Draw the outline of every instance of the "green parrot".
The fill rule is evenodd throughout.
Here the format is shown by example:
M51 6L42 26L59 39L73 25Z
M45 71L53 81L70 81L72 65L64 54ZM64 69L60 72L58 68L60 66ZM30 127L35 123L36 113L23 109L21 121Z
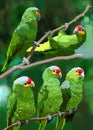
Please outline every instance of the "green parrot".
M51 66L45 69L45 71L43 73L43 84L38 94L38 98L37 111L37 116L40 117L47 116L48 118L48 120L42 120L39 125L39 126L38 130L44 130L49 119L50 120L51 120L51 116L50 115L54 113L58 112L59 109L62 103L62 95L60 87L60 82L58 78L61 78L62 76L61 70L58 66L52 65L54 66Z
M19 121L24 120L28 120L36 111L35 103L34 99L34 95L32 89L30 88L35 86L35 84L32 80L32 79L26 76L23 76L18 78L14 81L13 86L13 90L11 94L9 96L7 106L7 124L8 126L17 121L19 122L19 125L17 126L15 126L11 129L14 130L19 130L20 126L21 126L21 122Z
M40 44L40 46L35 49L35 52L39 52L43 54L51 57L56 56L61 56L70 55L75 53L75 49L79 48L85 41L86 39L86 32L82 26L80 25L78 25L78 27L77 25L73 31L73 34L71 35L67 35L64 30L61 30L59 31L57 36L52 37L50 36L48 37L48 41L43 43L44 44ZM27 48L27 52L31 51L31 46L28 50Z
M67 73L66 78L66 80L62 83L61 87L63 98L63 102L60 108L60 111L68 111L72 113L70 117L70 115L66 116L64 116L64 115L58 118L56 125L56 130L60 130L64 128L65 122L68 121L72 120L73 116L73 115L75 112L74 110L76 109L82 100L83 90L82 90L84 75L84 70L82 68L78 67L72 69Z
M23 58L26 52L27 48L28 48L33 45L34 41L36 37L37 31L37 22L40 18L40 10L38 8L34 7L29 7L24 13L21 19L21 21L15 30L14 30L11 41L10 42L7 52L7 57L4 65L2 69L2 72L6 70L7 70L8 67L11 62L18 56L21 56L19 57Z

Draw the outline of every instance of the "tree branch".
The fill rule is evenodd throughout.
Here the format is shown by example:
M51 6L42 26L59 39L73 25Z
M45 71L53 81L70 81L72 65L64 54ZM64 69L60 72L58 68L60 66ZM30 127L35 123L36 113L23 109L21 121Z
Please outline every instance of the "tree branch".
M70 56L56 57L52 58L48 60L49 59L42 61L36 62L29 65L27 65L24 63L20 63L19 65L15 66L9 70L0 75L0 79L2 79L6 77L13 72L17 70L18 70L22 69L20 70L27 68L38 65L53 61L58 60L64 60L62 59L67 60L69 60L70 59L82 57L81 54L77 54L75 55ZM44 39L48 37L51 33L54 33L61 29L62 29L66 28L66 24L63 25L53 30L48 32L42 37L40 39L38 42L39 44L43 42ZM68 25L68 26L75 22L85 15L87 12L92 6L88 5L87 6L83 13L80 14L75 17L74 19L67 23ZM32 49L27 58L29 61L32 56L36 47L37 46L33 45Z
M37 121L48 120L48 119L47 115L46 117L41 117L33 118L26 120L19 121L21 122L21 126L23 124L33 123L31 122ZM3 129L4 130L8 130L15 126L18 126L19 124L20 123L16 122ZM73 113L68 111L66 112L61 112L61 114L67 116L65 115L69 115ZM60 114L56 113L50 116L53 118L59 116L59 115Z
M74 19L67 23L65 23L65 24L60 26L60 27L54 29L46 33L38 42L39 44L42 43L44 39L48 37L51 33L53 34L58 31L62 29L65 29L66 28L66 24L69 26L73 23L78 21L76 20L78 20L83 17L84 17L87 12L87 11L93 6L87 5L85 10L83 10L85 11L75 17ZM30 51L31 56L30 54L29 57L30 59L31 57L34 52L34 51L37 46L34 45L32 48L31 53Z
M4 73L0 75L0 79L2 79L6 77L15 71L20 70L26 69L31 67L36 66L47 63L54 61L61 60L68 60L76 58L81 58L84 56L81 54L73 54L75 55L65 56L60 56L52 58L51 58L44 60L32 63L33 64L25 65L24 63L18 64L20 65L15 66L9 70Z

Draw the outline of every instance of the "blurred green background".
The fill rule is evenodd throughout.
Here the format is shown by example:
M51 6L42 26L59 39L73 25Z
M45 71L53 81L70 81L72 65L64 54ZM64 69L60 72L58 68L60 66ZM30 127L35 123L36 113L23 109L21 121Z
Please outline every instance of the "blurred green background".
M31 77L35 82L36 86L34 90L35 97L36 97L40 87L42 83L42 73L47 66L52 65L57 65L62 68L63 76L63 81L65 77L65 75L71 68L79 66L83 68L85 71L85 76L83 89L84 91L83 95L83 100L79 106L74 118L73 121L65 126L64 130L89 130L93 129L93 7L92 7L83 18L73 24L68 28L67 33L71 34L74 27L74 26L79 24L83 25L87 32L87 38L85 43L77 50L75 51L78 53L82 53L85 57L81 59L76 59L65 61L59 61L53 62L46 64L41 65L24 70L21 70L14 72L6 78L0 80L0 130L4 130L2 129L6 127L6 109L7 99L9 94L11 90L13 81L18 77L23 75L27 75ZM40 40L38 39L45 34L48 30L51 30L71 20L77 15L84 11L85 8L87 4L93 5L93 0L49 0L1 0L0 3L0 69L1 69L6 57L6 53L13 31L16 27L18 24L23 13L27 7L33 6L37 6L41 11L41 19L38 25L38 34L36 40ZM20 129L23 130L37 130L38 126L38 122L33 122L33 123L26 125L25 125ZM41 60L45 58L43 55L38 54L33 56L32 61L34 61ZM51 122L51 123L47 125L46 130L50 130L50 129L54 130L56 118ZM11 66L11 68L14 64L18 64L19 60L20 59L18 59L14 61L14 62Z

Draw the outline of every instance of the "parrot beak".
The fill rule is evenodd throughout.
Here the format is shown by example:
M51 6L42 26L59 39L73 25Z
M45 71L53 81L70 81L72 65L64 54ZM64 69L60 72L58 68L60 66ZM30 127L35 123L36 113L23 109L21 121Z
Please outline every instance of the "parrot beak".
M78 29L76 27L73 31L73 34L77 34L78 33Z
M36 14L38 17L38 22L41 18L40 10L38 10L37 9Z
M85 34L85 31L81 30L80 32L76 27L73 32L73 34L78 34L76 33L81 34L83 34L81 35Z
M80 77L83 81L84 78L84 72L80 74Z
M59 77L61 80L62 76L62 74L61 71L58 75L58 79Z
M30 86L31 87L35 87L35 84L32 80Z
M24 87L26 88L31 87L35 87L35 84L32 80L30 84L25 84Z

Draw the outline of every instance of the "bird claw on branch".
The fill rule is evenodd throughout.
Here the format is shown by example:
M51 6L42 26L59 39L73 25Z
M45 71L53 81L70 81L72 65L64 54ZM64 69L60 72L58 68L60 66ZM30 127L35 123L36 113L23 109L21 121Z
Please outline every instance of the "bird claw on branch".
M30 63L28 59L24 57L22 63L24 63L28 65L30 64Z
M46 116L48 121L52 120L52 116L50 114Z
M38 47L40 46L40 43L38 41L34 41L34 45Z
M62 116L62 112L60 111L58 111L59 118L60 117Z

